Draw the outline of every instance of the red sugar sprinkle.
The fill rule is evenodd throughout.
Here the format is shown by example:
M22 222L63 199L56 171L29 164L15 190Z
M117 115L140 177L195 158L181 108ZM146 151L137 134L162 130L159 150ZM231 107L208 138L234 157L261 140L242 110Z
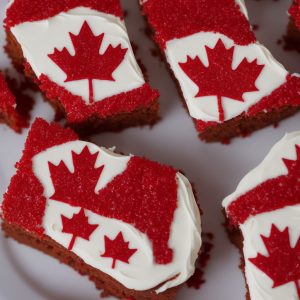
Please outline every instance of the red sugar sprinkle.
M166 48L166 42L176 38L182 38L200 32L217 32L225 35L234 40L236 44L243 45L247 45L256 41L256 39L251 29L249 22L234 0L158 0L148 0L143 5L143 11L155 33L155 39L162 49Z
M283 175L273 179L268 180L241 196L231 203L227 209L227 212L232 224L236 225L244 223L249 217L266 212L268 212L288 206L295 205L300 203L300 184L299 180L300 174L300 146L296 145L297 158L295 161L286 159L282 159L288 171L288 175Z
M52 81L46 75L41 75L38 82L41 90L44 91L48 99L58 99L64 107L67 115L67 119L69 123L77 123L85 121L90 117L96 114L101 118L105 118L119 113L128 112L132 112L137 109L142 107L147 106L156 101L159 96L158 91L152 89L147 83L140 87L127 92L121 93L107 98L89 105L86 104L82 97L74 95L62 87Z
M47 148L65 143L69 141L77 140L77 135L69 129L62 129L59 125L55 124L50 125L45 121L39 118L33 124L28 136L22 158L16 166L18 170L16 174L12 179L7 192L4 195L4 199L2 205L2 209L3 217L7 222L16 224L21 227L29 231L39 234L43 234L44 230L41 226L45 208L46 200L43 195L43 187L34 175L32 171L32 157L38 153L43 151Z
M50 18L62 12L68 11L77 7L87 7L105 13L114 15L123 18L123 15L119 0L108 0L104 1L94 0L62 0L56 1L34 0L14 0L11 6L8 8L5 21L4 22L7 29L21 23L37 21Z

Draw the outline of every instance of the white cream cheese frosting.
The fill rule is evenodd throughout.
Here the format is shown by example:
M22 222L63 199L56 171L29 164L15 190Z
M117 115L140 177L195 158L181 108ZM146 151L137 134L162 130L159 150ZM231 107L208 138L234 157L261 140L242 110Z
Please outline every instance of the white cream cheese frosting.
M184 282L194 273L196 260L201 246L201 225L199 211L189 182L182 174L177 173L176 178L178 186L178 201L171 229L168 245L173 251L174 257L171 263L165 265L155 264L151 243L147 236L131 225L118 220L104 217L86 209L85 212L90 224L99 224L98 228L92 234L89 241L82 239L77 239L72 251L84 260L87 264L108 274L128 288L140 291L155 288L158 294L172 287L179 285ZM40 153L33 158L33 170L35 175L39 180L44 188L44 195L47 200L46 209L43 221L43 226L46 234L58 243L67 248L71 239L71 235L62 232L62 224L61 215L71 218L74 214L79 212L81 208L50 199L54 192L54 187L47 162L57 165L62 160L70 171L74 172L71 152L80 153L86 145L91 153L99 152L95 167L105 166L97 184L95 191L105 187L116 175L121 174L126 168L131 156L123 156L90 143L79 141L75 141L50 148ZM111 260L100 256L104 251L104 234L113 240L119 232L123 232L124 240L130 242L130 249L139 249L130 259L130 265L119 261L116 268L111 268Z
M50 59L48 55L53 53L55 48L60 51L65 47L71 55L75 55L75 49L73 45L69 34L78 35L85 21L87 22L94 35L98 36L103 33L105 34L99 52L102 55L111 44L114 47L120 46L127 51L123 60L113 73L114 81L93 79L93 92L95 101L100 101L106 98L141 87L145 82L142 72L139 67L134 56L124 21L118 17L100 12L86 7L77 7L66 12L62 12L57 15L45 20L30 22L25 22L12 27L11 31L17 40L21 47L25 58L38 78L42 74L48 76L50 80L63 87L74 95L79 96L88 104L89 102L89 86L88 79L65 82L67 76L61 68ZM82 62L83 65L88 62Z
M255 85L259 91L247 92L243 93L243 101L231 101L236 99L232 99L225 96L221 98L225 116L224 121L232 119L243 113L248 111L250 107L254 105L266 96L268 96L275 90L285 83L288 72L272 55L263 45L257 42L244 46L237 45L233 40L223 34L212 32L200 32L178 39L174 39L167 42L165 52L167 60L179 83L190 114L194 119L206 122L221 122L219 114L217 96L196 96L201 86L199 88L180 67L179 63L185 63L188 56L193 59L198 57L204 66L208 67L209 63L205 47L214 48L220 39L227 49L234 47L232 68L234 71L245 58L249 63L256 60L259 65L264 65L264 68L255 81ZM246 6L243 0L235 0L240 7L242 13L248 18Z
M282 232L288 227L289 234L290 246L294 248L300 236L300 204L291 206L288 206L268 212L261 213L254 216L250 216L244 223L239 225L244 240L243 245L243 251L245 262L245 274L251 300L266 300L299 299L294 282L288 282L279 286L274 287L275 282L252 262L250 260L257 257L260 254L266 257L270 256L262 237L270 238L272 225ZM289 174L282 159L296 160L296 146L300 146L300 131L287 134L273 147L261 164L246 175L239 184L235 192L224 199L223 204L225 210L238 198L268 180L276 178L280 176Z

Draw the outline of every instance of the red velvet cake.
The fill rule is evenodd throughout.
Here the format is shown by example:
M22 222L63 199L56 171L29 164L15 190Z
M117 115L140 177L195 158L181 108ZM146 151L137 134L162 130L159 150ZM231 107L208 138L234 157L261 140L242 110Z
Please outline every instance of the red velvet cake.
M31 100L24 95L20 95L17 99L14 94L9 87L2 73L0 71L0 123L4 123L11 127L15 131L19 133L21 132L22 128L25 128L29 126L29 114L26 108L30 105ZM28 103L22 103L24 99Z
M100 1L96 0L72 0L50 1L15 0L10 2L6 12L5 27L7 34L7 41L6 50L17 68L25 71L26 75L33 80L55 108L58 115L66 117L68 124L78 131L89 134L93 131L118 130L130 126L149 124L154 124L158 119L158 92L152 89L145 79L132 50L119 0Z
M294 0L289 10L290 19L287 36L285 36L285 41L287 49L291 49L295 50L300 51L300 31L299 33L300 25L300 1L298 0Z
M7 235L22 243L32 246L52 256L69 265L82 274L88 276L95 284L98 289L102 289L107 293L122 299L156 300L174 299L179 288L195 272L195 264L202 243L200 215L190 183L184 176L174 169L140 157L120 155L111 150L99 147L91 143L78 140L77 135L70 129L63 129L57 124L49 124L41 119L37 119L29 132L22 158L17 165L17 173L12 179L2 205L3 229Z
M248 291L246 299L259 300L285 300L300 299L300 207L300 131L287 135L275 145L261 164L245 176L239 184L235 192L226 198L223 202L229 221L228 227L232 240L240 248L243 258L242 266L244 270Z
M249 22L246 7L243 0L140 0L142 10L153 33L153 38L158 45L177 81L188 111L194 121L201 138L207 141L225 141L235 136L247 134L265 126L276 123L282 119L295 113L300 108L300 78L296 75L289 74L281 64L277 62L267 49L257 41Z

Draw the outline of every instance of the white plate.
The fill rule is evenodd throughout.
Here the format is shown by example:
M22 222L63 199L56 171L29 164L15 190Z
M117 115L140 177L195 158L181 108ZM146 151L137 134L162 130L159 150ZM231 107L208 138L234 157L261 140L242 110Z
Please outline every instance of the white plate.
M242 176L259 163L264 157L273 144L281 138L285 132L299 130L299 114L281 123L278 129L270 127L260 131L245 139L237 139L229 146L217 144L208 145L198 140L192 121L182 107L175 87L163 63L151 55L151 51L155 46L144 34L144 24L139 12L136 0L124 0L123 3L129 14L126 21L131 39L139 46L138 55L148 69L151 83L161 91L162 121L151 130L146 127L142 129L136 128L126 130L120 133L109 133L95 136L91 139L100 146L115 146L122 152L142 155L154 160L171 165L184 171L191 181L195 184L204 214L203 218L204 230L214 233L214 248L205 275L207 281L200 290L183 288L177 299L226 300L244 300L245 290L242 274L238 268L239 262L239 253L229 242L222 224L224 220L221 211L221 202L224 197L233 191ZM59 300L99 300L99 294L92 283L64 265L60 265L57 261L39 252L5 239L0 235L0 300L16 300L21 299L40 300L44 299ZM260 29L256 32L258 37L288 69L294 72L300 71L300 54L293 52L284 52L276 42L285 32L288 20L286 12L291 0L283 0L276 2L272 0L256 1L248 0L249 13L253 24L258 24ZM27 132L17 135L2 124L0 130L0 194L4 193L14 172L14 164L19 160ZM49 121L53 120L53 112L47 103L42 101L40 95L36 93L36 103L33 113L34 117L41 116ZM1 49L0 58L0 70L9 66L8 61ZM1 15L4 14L5 1L1 1L0 7ZM1 29L0 41L4 44L4 34Z

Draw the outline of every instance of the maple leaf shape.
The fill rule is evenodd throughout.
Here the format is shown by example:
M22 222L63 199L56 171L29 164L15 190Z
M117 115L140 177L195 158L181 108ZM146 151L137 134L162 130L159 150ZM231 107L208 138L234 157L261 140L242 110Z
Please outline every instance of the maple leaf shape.
M264 243L269 254L269 256L264 256L259 253L256 258L250 258L249 261L251 262L273 280L273 288L280 287L278 286L284 285L290 282L294 282L296 287L299 299L300 299L300 288L299 284L300 276L300 237L298 240L294 248L292 248L290 244L289 231L288 226L284 231L280 232L278 228L273 224L271 230L270 237L261 236Z
M136 249L130 249L129 246L129 242L125 242L122 232L119 232L115 239L111 239L106 236L104 236L105 242L105 253L100 256L102 257L109 258L113 258L112 267L114 270L116 263L116 261L119 260L125 263L129 264L129 260L132 255L138 250Z
M222 98L226 97L237 101L244 102L243 95L244 93L258 91L255 82L262 71L265 65L258 65L256 60L249 63L245 57L236 69L232 69L232 65L234 50L234 46L228 49L225 46L220 38L213 49L206 46L206 50L209 63L208 67L204 66L199 57L193 59L188 56L187 61L183 63L179 63L179 65L189 78L198 86L199 90L195 97L213 96L217 96L218 101L219 121L224 122L225 118L224 107L223 109Z
M61 215L62 223L63 225L62 232L70 234L72 234L72 238L69 244L68 249L68 250L72 250L75 242L78 237L83 238L81 239L89 240L91 234L95 231L98 226L97 224L89 224L88 219L84 212L84 211L83 207L78 214L74 214L72 218L70 219L63 215Z
M54 194L49 198L55 200L70 203L70 204L74 203L75 199L88 199L95 194L95 189L104 167L103 165L95 169L95 164L98 156L98 152L91 154L88 147L86 145L79 155L72 151L72 158L74 167L74 171L72 174L68 169L63 161L62 161L56 166L50 162L48 163L52 181L55 189ZM77 206L82 206L79 201Z
M120 44L114 47L110 44L103 54L99 53L104 37L104 33L97 36L94 35L87 21L85 20L78 35L74 35L73 33L69 33L73 45L75 50L75 55L71 55L65 47L61 52L56 47L53 54L47 56L67 74L66 82L87 79L89 84L89 99L90 103L94 103L93 86L93 79L102 80L115 81L112 74L122 62L128 49L127 48L123 49Z

